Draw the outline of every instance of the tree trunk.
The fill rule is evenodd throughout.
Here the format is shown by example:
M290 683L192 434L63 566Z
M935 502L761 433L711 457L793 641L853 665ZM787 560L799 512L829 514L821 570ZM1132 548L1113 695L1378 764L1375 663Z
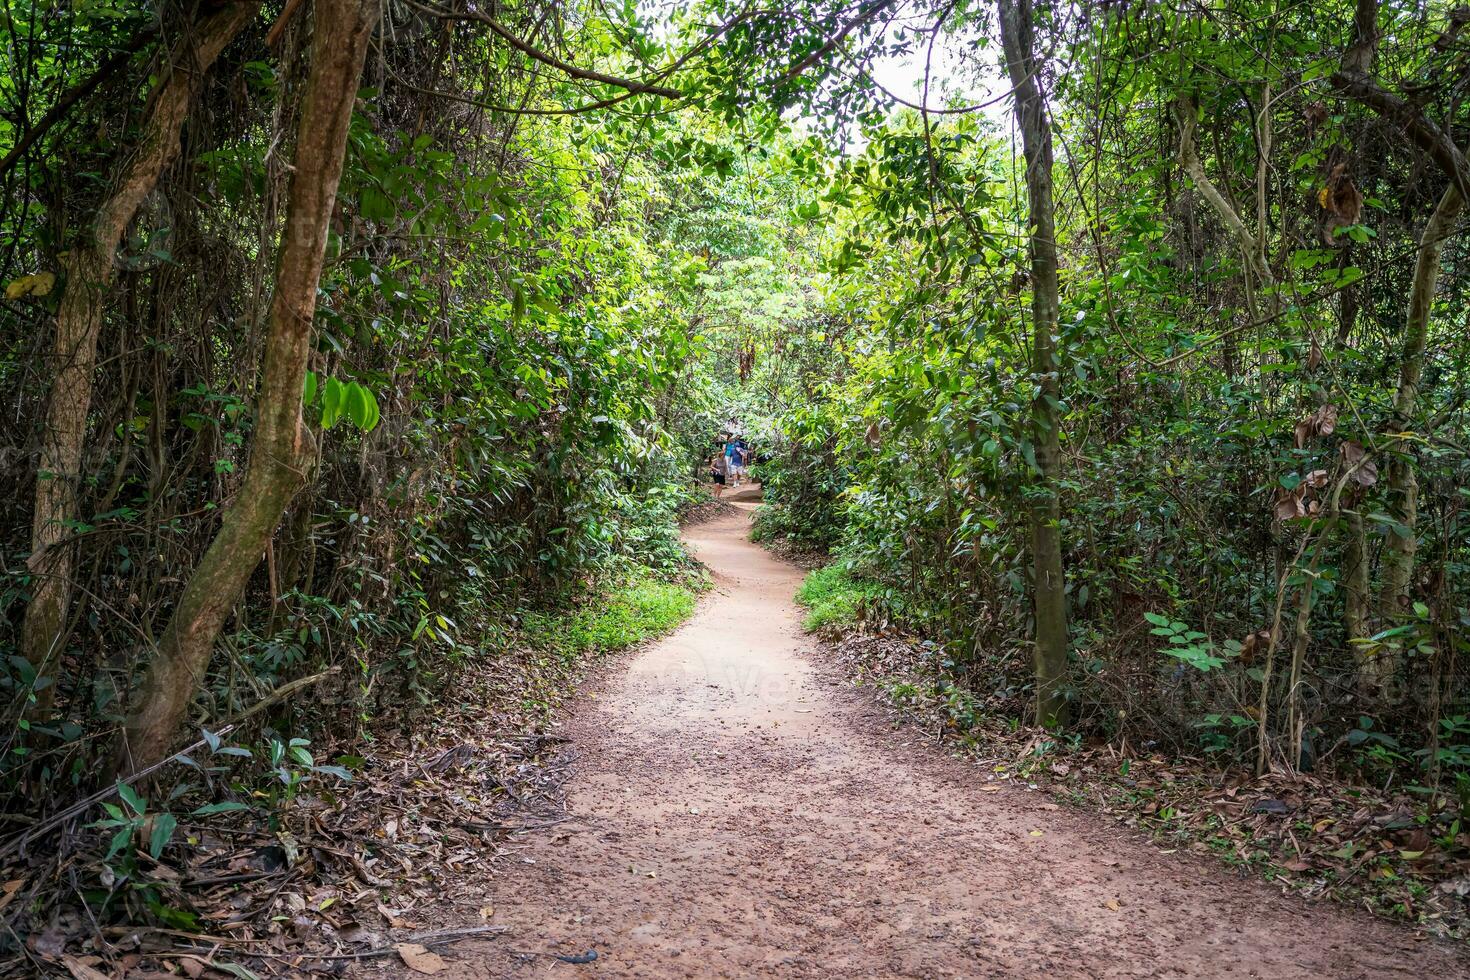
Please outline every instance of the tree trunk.
M1393 433L1409 431L1417 406L1429 326L1445 240L1452 235L1465 202L1453 184L1444 193L1421 234L1400 355L1400 377L1391 422ZM1412 453L1407 447L1394 447L1386 466L1387 512L1406 533L1391 531L1386 537L1381 561L1382 571L1377 605L1379 615L1385 624L1401 617L1408 598L1415 562L1418 489ZM1380 675L1391 678L1396 666L1389 651L1381 651Z
M1455 232L1456 222L1470 194L1470 163L1455 143L1451 127L1437 125L1423 113L1422 107L1386 89L1371 73L1377 55L1379 6L1378 0L1356 0L1353 41L1342 53L1339 70L1330 78L1334 89L1360 102L1404 132L1441 167L1450 182L1421 234L1400 355L1400 377L1390 425L1392 437L1409 429L1417 407L1429 324L1436 292L1444 242ZM1375 606L1383 626L1401 617L1408 602L1415 563L1418 488L1412 452L1407 446L1393 446L1385 465L1386 511L1404 533L1394 530L1386 536L1381 561L1381 576ZM1359 660L1360 685L1380 694L1399 668L1397 652L1385 647L1374 650Z
M1015 95L1015 115L1024 150L1029 213L1033 322L1033 370L1039 388L1032 406L1032 434L1040 485L1034 495L1030 513L1036 631L1035 663L1038 723L1049 726L1064 725L1069 719L1064 687L1069 643L1060 522L1061 514L1055 479L1060 466L1059 372L1056 344L1059 316L1059 292L1052 181L1053 157L1050 124L1034 42L1031 0L996 0L1004 57Z
M379 0L315 0L310 73L298 130L286 219L269 316L262 377L256 400L254 441L242 486L222 513L220 530L196 568L163 635L134 703L118 747L117 766L123 772L135 771L165 756L207 669L213 646L296 490L312 441L302 417L302 395L318 286L345 153L346 140L372 29L379 11Z
M1365 639L1371 635L1370 612L1371 590L1365 529L1361 513L1355 509L1343 513L1346 538L1341 561L1341 572L1344 597L1344 629L1348 640ZM1376 672L1378 657L1371 647L1360 644L1353 644L1359 695L1368 700L1376 699L1379 682Z
M71 594L72 556L69 527L78 517L79 486L98 342L113 281L115 253L136 214L180 151L180 131L211 65L260 7L257 0L233 3L187 27L151 97L152 104L139 144L121 166L111 194L99 207L90 234L74 244L64 266L67 281L59 303L51 362L52 383L41 440L31 528L31 555L28 565L34 584L22 629L21 654L34 668L38 679L46 677L54 682L37 692L37 714L48 712L56 688L51 672L63 644Z

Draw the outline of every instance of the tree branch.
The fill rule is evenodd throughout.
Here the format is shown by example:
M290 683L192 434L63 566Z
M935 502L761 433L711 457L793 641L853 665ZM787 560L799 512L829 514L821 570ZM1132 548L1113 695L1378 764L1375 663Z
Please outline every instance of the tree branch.
M834 36L820 47L789 68L779 80L778 85L783 85L798 77L837 47L854 31L870 22L880 14L892 6L895 0L872 0Z
M1274 277L1262 256L1260 244L1240 216L1209 179L1196 150L1194 135L1197 125L1195 104L1192 98L1180 95L1174 102L1174 112L1179 128L1178 162L1237 242L1245 260L1264 286L1274 285Z
M1448 130L1425 116L1419 107L1389 90L1370 74L1377 47L1377 28L1378 0L1357 0L1354 21L1354 41L1342 53L1339 70L1330 77L1331 86L1340 93L1359 101L1381 117L1400 126L1419 148L1428 154L1445 173L1463 199L1470 200L1470 165Z
M32 145L67 115L74 105L89 95L106 80L119 70L140 50L157 36L154 30L141 30L134 35L125 47L111 56L91 75L62 94L51 108L33 125L24 125L22 135L0 161L0 177L8 172Z
M482 24L516 50L536 61L556 69L571 78L603 84L623 89L634 94L651 94L673 99L683 98L683 93L676 89L655 83L622 78L591 69L581 68L535 46L516 35L491 15L477 10L451 11L418 3L414 0L404 0L411 6L426 14L442 19L477 23Z

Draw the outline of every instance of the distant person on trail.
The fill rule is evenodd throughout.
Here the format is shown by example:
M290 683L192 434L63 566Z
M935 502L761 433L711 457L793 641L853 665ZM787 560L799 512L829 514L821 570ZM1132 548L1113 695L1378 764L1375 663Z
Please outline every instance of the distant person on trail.
M727 464L726 457L721 453L715 453L709 458L708 462L710 477L714 484L713 494L716 500L721 497L726 484L727 476Z
M737 488L740 484L740 470L742 455L738 438L731 433L726 439L724 447L724 454L728 475Z
M738 453L738 462L739 466L738 471L739 477L743 481L749 478L748 467L754 453L746 441L743 436L737 437L736 442Z

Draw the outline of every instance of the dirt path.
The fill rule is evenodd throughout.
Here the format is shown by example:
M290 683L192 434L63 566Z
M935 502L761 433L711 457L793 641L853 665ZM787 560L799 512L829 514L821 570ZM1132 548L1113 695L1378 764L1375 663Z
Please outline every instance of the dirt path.
M596 683L567 728L579 753L565 824L524 836L493 889L498 898L493 921L510 927L503 938L449 948L447 977L566 976L660 977L837 976L1214 977L1470 976L1467 954L1349 910L1311 906L1198 858L1164 854L1099 819L1062 809L1020 789L986 792L976 770L888 728L865 694L853 691L812 653L790 598L802 575L746 540L750 503L741 512L693 529L687 536L714 574L716 590L686 627ZM591 965L569 965L539 953L578 954L589 948L599 953Z

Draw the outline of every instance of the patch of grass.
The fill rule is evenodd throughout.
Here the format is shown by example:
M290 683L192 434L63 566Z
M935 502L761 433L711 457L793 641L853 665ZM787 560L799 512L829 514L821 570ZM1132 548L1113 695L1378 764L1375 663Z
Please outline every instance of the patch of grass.
M859 607L864 601L876 599L880 593L880 587L874 583L855 578L841 565L834 564L809 573L794 596L799 604L810 610L803 624L808 631L816 631L826 627L851 625L857 621Z
M534 614L526 617L523 625L525 638L532 646L553 651L568 659L619 651L670 632L684 622L694 610L696 592L688 586L647 576L632 579L579 609L559 614Z

